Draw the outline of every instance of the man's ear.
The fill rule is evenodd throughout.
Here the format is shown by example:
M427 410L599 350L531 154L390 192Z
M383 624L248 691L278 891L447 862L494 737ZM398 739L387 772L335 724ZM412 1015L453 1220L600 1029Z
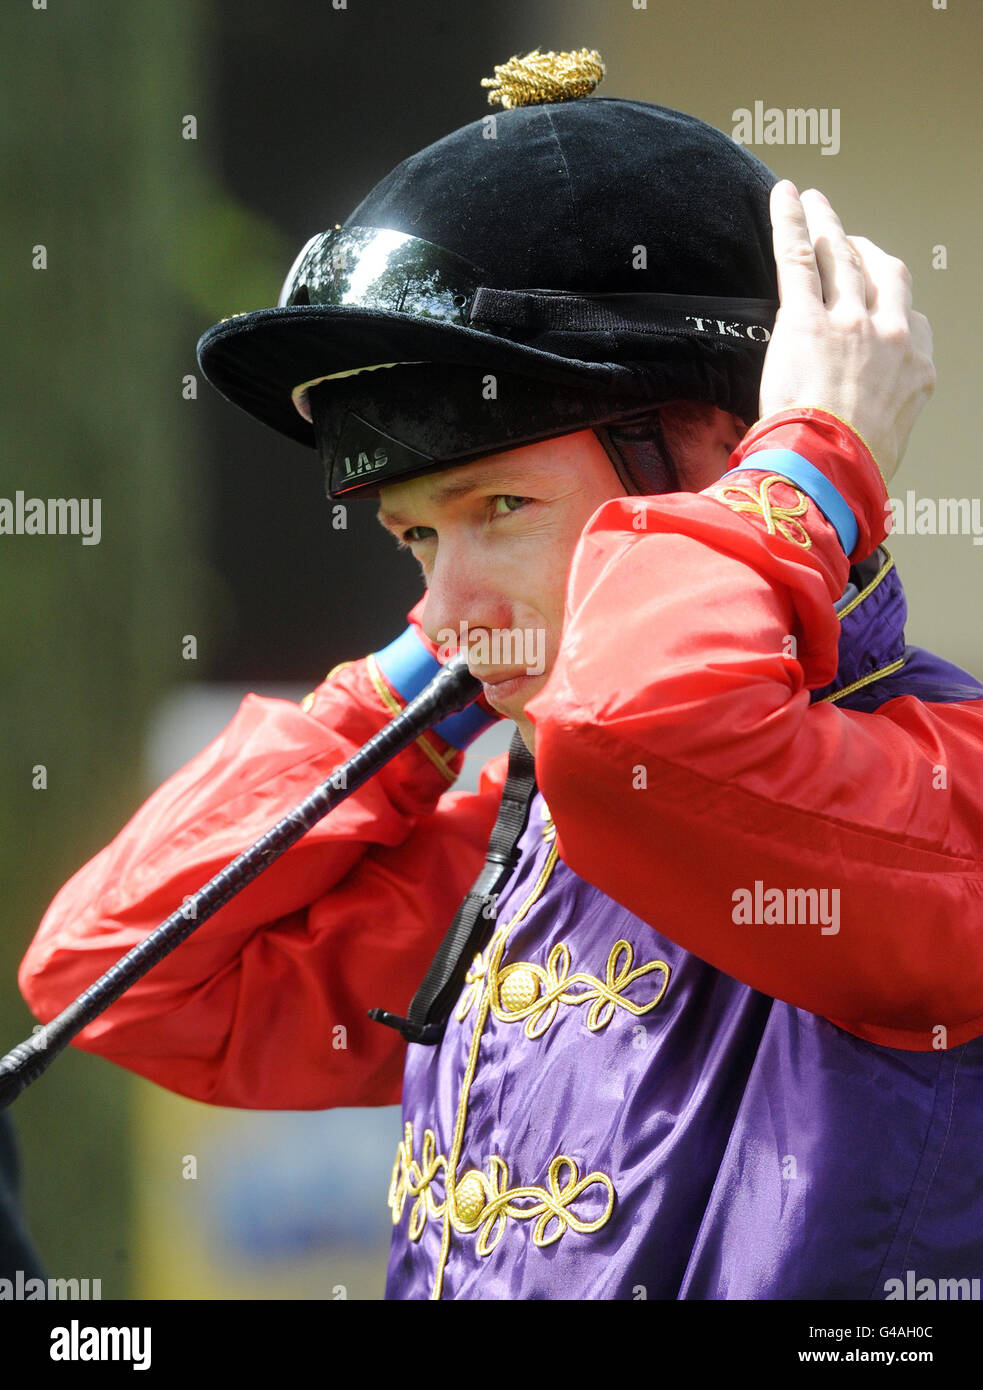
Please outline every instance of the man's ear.
M718 410L715 422L715 441L722 448L727 450L728 455L735 449L750 427L738 415Z
M701 492L720 478L727 469L731 455L749 428L740 417L713 406L705 406L684 420L683 427L671 434L667 428L667 437L675 459L682 491Z

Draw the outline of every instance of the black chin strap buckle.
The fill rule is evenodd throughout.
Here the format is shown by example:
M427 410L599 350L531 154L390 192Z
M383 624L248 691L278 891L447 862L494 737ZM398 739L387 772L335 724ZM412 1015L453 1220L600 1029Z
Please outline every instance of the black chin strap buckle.
M374 1021L394 1029L400 1033L407 1042L428 1045L435 1045L441 1041L446 1027L446 1021L427 1024L416 1024L405 1018L380 1008L374 1008L368 1011L368 1016Z
M536 788L534 761L516 728L509 750L509 769L496 821L489 842L484 866L462 903L409 1007L409 1019L379 1008L368 1011L370 1019L397 1030L407 1042L434 1046L442 1040L451 1010L464 984L469 969L495 918L498 897L510 878L518 858L518 843L527 823L531 801Z

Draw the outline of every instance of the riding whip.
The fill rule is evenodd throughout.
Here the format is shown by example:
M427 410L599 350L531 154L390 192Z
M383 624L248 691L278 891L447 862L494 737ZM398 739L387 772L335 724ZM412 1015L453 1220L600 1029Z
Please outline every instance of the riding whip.
M298 841L324 816L424 732L473 702L481 694L481 683L469 673L466 651L454 655L430 682L405 708L257 841L230 862L63 1011L0 1060L0 1111L6 1108L30 1084L37 1079L72 1039L130 987Z

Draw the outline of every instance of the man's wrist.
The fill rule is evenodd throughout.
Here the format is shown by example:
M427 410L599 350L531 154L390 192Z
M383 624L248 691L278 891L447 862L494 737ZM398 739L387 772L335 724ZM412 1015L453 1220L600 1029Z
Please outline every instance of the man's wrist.
M763 470L784 476L806 493L836 530L846 555L853 563L866 558L887 535L887 490L876 461L860 435L831 412L809 406L774 414L756 423L733 452L727 477L739 470Z
M722 481L741 471L760 470L765 467L769 473L775 473L793 483L813 501L836 531L845 554L849 556L856 547L859 531L856 518L845 500L824 474L800 454L784 448L769 448L728 470Z

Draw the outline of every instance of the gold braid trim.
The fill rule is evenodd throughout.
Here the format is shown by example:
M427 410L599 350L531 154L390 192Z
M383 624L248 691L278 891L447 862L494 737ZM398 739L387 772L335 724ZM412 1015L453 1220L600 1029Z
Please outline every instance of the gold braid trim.
M557 1242L569 1229L581 1234L595 1233L611 1219L617 1197L609 1175L594 1170L581 1177L577 1161L567 1153L556 1153L548 1165L544 1184L511 1184L509 1165L500 1154L490 1155L484 1171L472 1167L460 1172L470 1096L485 1027L491 1015L512 1023L525 1017L527 1034L535 1039L550 1025L560 1003L576 1005L589 1003L587 1026L596 1033L605 1027L619 1006L639 1017L655 1007L666 993L670 967L660 960L633 970L633 947L621 940L610 951L603 980L587 974L569 975L570 951L561 942L553 947L546 968L520 962L503 967L503 958L510 935L542 895L558 861L557 845L553 842L534 886L511 919L497 929L486 949L487 964L480 954L467 978L471 986L458 1019L477 1007L449 1153L438 1153L434 1130L424 1129L419 1160L414 1157L413 1125L407 1122L393 1168L388 1199L394 1226L400 1223L408 1199L412 1201L407 1237L418 1242L431 1218L442 1226L440 1248L431 1299L440 1300L452 1235L477 1235L474 1248L479 1257L487 1257L504 1238L510 1217L515 1222L533 1221L532 1243L541 1248ZM632 982L656 971L661 975L657 995L640 1004L627 999L623 992ZM591 1218L576 1206L590 1189L592 1200L604 1202L599 1214ZM438 1200L433 1185L443 1186L444 1196Z
M494 66L494 78L482 78L481 86L492 89L488 95L488 104L500 104L506 109L571 100L590 95L603 77L606 70L598 52L584 48L580 50L541 53L538 49L524 56L513 56L507 63Z
M451 1146L445 1169L447 1192L440 1251L431 1298L438 1301L441 1297L444 1274L450 1247L452 1220L462 1199L457 1193L457 1170L462 1156L470 1093L477 1067L481 1040L489 1010L489 997L487 992L479 1004L460 1093ZM525 917L542 894L552 874L558 858L557 846L553 844L535 884L513 917L495 933L496 968L510 933ZM464 1199L464 1210L469 1205Z
M841 622L850 613L874 591L894 566L895 562L886 547L882 545L879 549L883 549L887 559L872 580L846 605L838 613L838 617Z
M860 678L856 681L820 699L817 703L829 702L833 703L849 694L893 673L905 665L905 658L903 657ZM880 584L896 563L885 545L881 545L887 558L872 580L837 614L841 621L869 596Z
M368 671L374 687L382 703L394 716L400 713L403 708L392 694L384 679L373 654L369 654L366 659ZM415 741L434 766L452 783L456 781L458 774L450 767L450 758L442 756L422 733Z
M609 1219L616 1199L613 1185L608 1175L594 1171L581 1179L576 1161L566 1155L557 1155L547 1167L547 1186L509 1186L509 1168L505 1160L495 1154L488 1159L487 1174L472 1168L455 1183L452 1209L434 1196L432 1184L448 1168L445 1156L437 1154L433 1130L425 1129L420 1162L413 1159L413 1126L408 1121L403 1142L399 1146L391 1180L389 1200L395 1226L400 1222L407 1197L415 1198L408 1226L408 1239L418 1242L430 1218L446 1218L464 1235L481 1231L475 1247L478 1255L485 1258L497 1247L506 1229L508 1218L521 1221L536 1219L532 1240L541 1248L558 1241L568 1228L587 1235L601 1228ZM600 1185L607 1197L602 1213L592 1220L583 1219L570 1207L589 1189Z
M487 1177L476 1169L466 1173L456 1186L454 1221L456 1227L466 1234L481 1229L475 1250L480 1257L487 1256L495 1249L504 1234L509 1217L519 1221L537 1218L533 1236L534 1243L541 1248L558 1241L568 1227L582 1234L591 1234L609 1221L615 1200L614 1186L607 1174L592 1172L581 1180L576 1162L567 1155L557 1155L548 1166L548 1187L534 1186L509 1187L509 1170L506 1162L496 1155L489 1159ZM607 1198L602 1214L590 1222L579 1217L569 1208L584 1192L596 1185L602 1186ZM517 1206L519 1200L531 1201L531 1206Z
M823 412L835 419L861 442L875 463L886 487L888 479L867 440L856 427L824 406L818 406L803 404L798 404L790 409L801 410L815 410Z
M446 1202L437 1202L432 1190L432 1184L442 1169L446 1172L446 1157L436 1154L436 1137L428 1127L424 1133L420 1163L413 1160L413 1123L406 1122L404 1138L398 1147L397 1156L393 1169L388 1199L394 1226L400 1222L407 1196L416 1198L410 1217L408 1234L411 1241L419 1241L429 1217L439 1218L444 1215Z
M354 660L346 660L335 665L326 675L323 683L330 681L337 673L349 666L354 664ZM306 695L300 703L300 708L305 712L309 712L312 708L316 700L316 690Z
M631 944L621 939L610 950L603 980L584 971L570 975L571 955L567 944L556 942L549 953L545 968L532 962L518 961L502 966L500 953L492 950L488 967L479 953L467 974L466 982L470 987L460 1001L454 1017L462 1022L486 987L491 1011L499 1021L509 1023L525 1020L524 1034L533 1041L544 1034L553 1022L560 1004L577 1007L589 1003L585 1024L590 1031L599 1032L607 1026L618 1007L640 1017L660 1004L669 982L670 968L665 961L655 960L633 970L634 954ZM654 972L659 972L662 982L654 997L643 1003L634 1002L623 993L630 984Z
M820 699L817 703L829 702L833 703L849 694L893 673L902 668L906 659L902 657L889 664L870 673L850 684Z
M769 534L778 534L807 550L812 548L812 540L805 528L795 518L807 512L808 500L804 493L781 475L770 475L762 480L756 492L753 486L723 485L716 494L719 500L736 512L745 512L763 518ZM771 502L769 492L776 483L788 487L794 492L798 500L796 507L783 507ZM729 500L728 493L745 500Z

